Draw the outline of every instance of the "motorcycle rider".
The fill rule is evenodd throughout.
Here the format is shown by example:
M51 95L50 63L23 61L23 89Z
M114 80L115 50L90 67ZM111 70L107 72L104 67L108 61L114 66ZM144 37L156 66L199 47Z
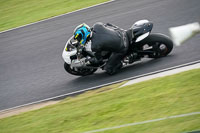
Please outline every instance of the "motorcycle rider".
M92 52L95 52L95 57L89 58L91 59L86 59L86 62L88 62L92 64L97 64L101 62L102 60L102 53L103 51L107 51L112 53L104 68L108 74L112 75L116 73L122 66L122 62L121 61L125 56L128 50L130 37L128 37L127 31L123 30L116 26L108 23L104 24L100 22L94 24L92 28L91 28L86 24L82 24L76 27L74 31L74 39L78 41L82 46L85 46L90 40L91 42L91 48Z

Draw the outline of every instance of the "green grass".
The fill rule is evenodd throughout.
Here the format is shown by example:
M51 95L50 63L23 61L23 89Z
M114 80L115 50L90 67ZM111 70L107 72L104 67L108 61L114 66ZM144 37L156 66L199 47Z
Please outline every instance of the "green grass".
M51 133L78 133L103 128L121 125L129 123L138 122L170 116L200 111L200 69L193 70L170 76L151 80L120 88L118 88L119 84L105 87L94 91L90 91L75 97L70 97L55 105L53 105L37 110L6 118L0 120L0 133L42 133L46 132ZM134 133L132 132L141 133L180 133L200 129L200 115L193 116L190 116L165 120L141 125L126 127L118 129L105 131L105 133Z
M193 129L199 130L200 132L200 115L196 115L194 116L189 116L181 118L172 119L161 121L139 125L127 127L111 130L104 131L104 133L186 133L190 131L196 131Z
M27 24L41 20L47 18L55 16L69 12L86 7L104 2L109 0L1 0L0 3L0 31L3 31L8 29L13 28Z

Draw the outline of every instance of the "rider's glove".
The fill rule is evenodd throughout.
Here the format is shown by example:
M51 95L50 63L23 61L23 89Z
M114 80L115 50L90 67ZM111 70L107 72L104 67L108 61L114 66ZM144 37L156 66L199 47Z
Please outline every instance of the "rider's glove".
M84 46L80 46L78 51L80 52L78 53L83 53L85 51L85 47Z

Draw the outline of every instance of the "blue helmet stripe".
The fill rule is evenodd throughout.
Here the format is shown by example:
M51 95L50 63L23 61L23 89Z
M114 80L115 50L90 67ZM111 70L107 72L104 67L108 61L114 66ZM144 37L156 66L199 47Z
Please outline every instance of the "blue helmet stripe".
M83 44L85 44L87 40L87 38L90 34L91 33L87 27L83 25L83 26L77 29L74 35L76 36L77 34L81 34L83 38L82 38L80 43ZM85 33L82 33L83 32Z

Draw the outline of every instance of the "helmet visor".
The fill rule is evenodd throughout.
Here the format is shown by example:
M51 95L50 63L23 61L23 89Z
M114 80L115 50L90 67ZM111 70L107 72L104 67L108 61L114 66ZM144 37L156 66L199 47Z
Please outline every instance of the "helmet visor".
M81 42L83 36L81 35L83 34L77 33L74 38L75 39L79 42Z

